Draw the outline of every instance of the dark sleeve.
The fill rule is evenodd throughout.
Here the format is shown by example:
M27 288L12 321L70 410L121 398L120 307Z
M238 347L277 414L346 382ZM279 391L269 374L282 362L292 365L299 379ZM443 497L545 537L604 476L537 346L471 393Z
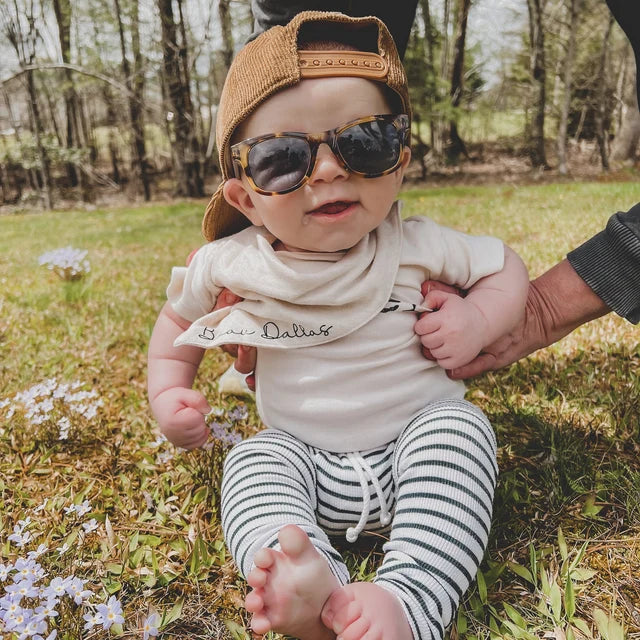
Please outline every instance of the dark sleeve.
M627 212L614 214L609 220L605 229L568 254L567 258L575 270L586 283L613 311L636 325L640 320L640 202Z

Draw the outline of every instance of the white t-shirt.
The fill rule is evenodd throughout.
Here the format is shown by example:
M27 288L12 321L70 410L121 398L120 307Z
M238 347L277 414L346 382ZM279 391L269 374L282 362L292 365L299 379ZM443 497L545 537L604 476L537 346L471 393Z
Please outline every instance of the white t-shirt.
M263 333L271 336L272 349L259 341L256 374L256 401L260 416L266 426L286 431L310 445L336 452L362 451L383 445L397 438L410 419L430 402L465 396L463 382L450 380L437 364L422 357L419 339L413 330L423 298L420 289L422 282L431 278L467 289L483 277L502 270L505 251L500 239L471 236L439 225L424 216L403 220L397 227L400 234L398 267L391 279L391 296L371 313L368 321L334 339L329 334L311 338L316 343L304 347L304 340L273 339L273 326ZM205 278L189 277L187 269L174 269L168 292L170 303L178 314L193 322L206 315L225 281L209 275ZM299 259L306 275L316 266L315 278L322 294L321 283L329 265L337 267L350 253L322 254L318 260L305 253L275 252L265 242L260 251L272 251L269 260L285 260L289 271ZM205 246L195 268L214 274L221 258ZM264 274L247 267L244 274L248 287ZM305 326L310 327L309 318L315 307L307 306L304 310ZM200 339L175 341L206 346ZM245 336L231 335L227 342L240 342ZM377 254L387 245L378 239ZM268 314L263 314L258 322L268 321ZM390 217L399 216L399 211L391 211ZM339 305L331 313L341 314ZM266 263L261 260L259 266L264 271ZM292 283L283 281L281 289ZM235 269L234 280L241 276ZM284 310L294 313L288 304ZM324 313L326 306L317 306Z

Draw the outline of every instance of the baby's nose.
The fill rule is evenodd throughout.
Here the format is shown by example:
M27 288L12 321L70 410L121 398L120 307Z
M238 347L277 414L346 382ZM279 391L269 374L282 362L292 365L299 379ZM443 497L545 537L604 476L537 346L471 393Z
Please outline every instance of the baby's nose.
M324 143L319 146L316 156L316 162L310 180L313 181L318 180L323 181L332 180L338 177L343 177L349 174L341 161L327 144Z

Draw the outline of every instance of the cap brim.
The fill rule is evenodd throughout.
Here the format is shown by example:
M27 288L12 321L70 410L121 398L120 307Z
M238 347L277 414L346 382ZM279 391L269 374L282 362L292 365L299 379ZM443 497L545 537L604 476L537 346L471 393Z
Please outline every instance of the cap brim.
M208 242L236 233L249 226L250 222L240 211L228 204L224 197L223 192L224 183L223 181L213 195L207 206L202 223L202 233Z

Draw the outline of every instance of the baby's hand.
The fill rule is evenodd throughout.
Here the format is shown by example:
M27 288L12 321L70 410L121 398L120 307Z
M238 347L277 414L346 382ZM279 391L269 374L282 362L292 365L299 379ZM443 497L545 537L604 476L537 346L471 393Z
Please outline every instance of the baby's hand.
M173 387L159 394L152 403L152 409L162 432L172 444L181 448L190 449L202 446L208 438L209 430L205 422L204 417L211 409L202 393L191 389L180 387Z
M426 313L416 322L414 329L424 347L442 368L451 369L463 366L470 362L481 350L486 329L486 320L478 308L471 302L455 294L437 290L433 290L425 297L423 305L436 311Z

